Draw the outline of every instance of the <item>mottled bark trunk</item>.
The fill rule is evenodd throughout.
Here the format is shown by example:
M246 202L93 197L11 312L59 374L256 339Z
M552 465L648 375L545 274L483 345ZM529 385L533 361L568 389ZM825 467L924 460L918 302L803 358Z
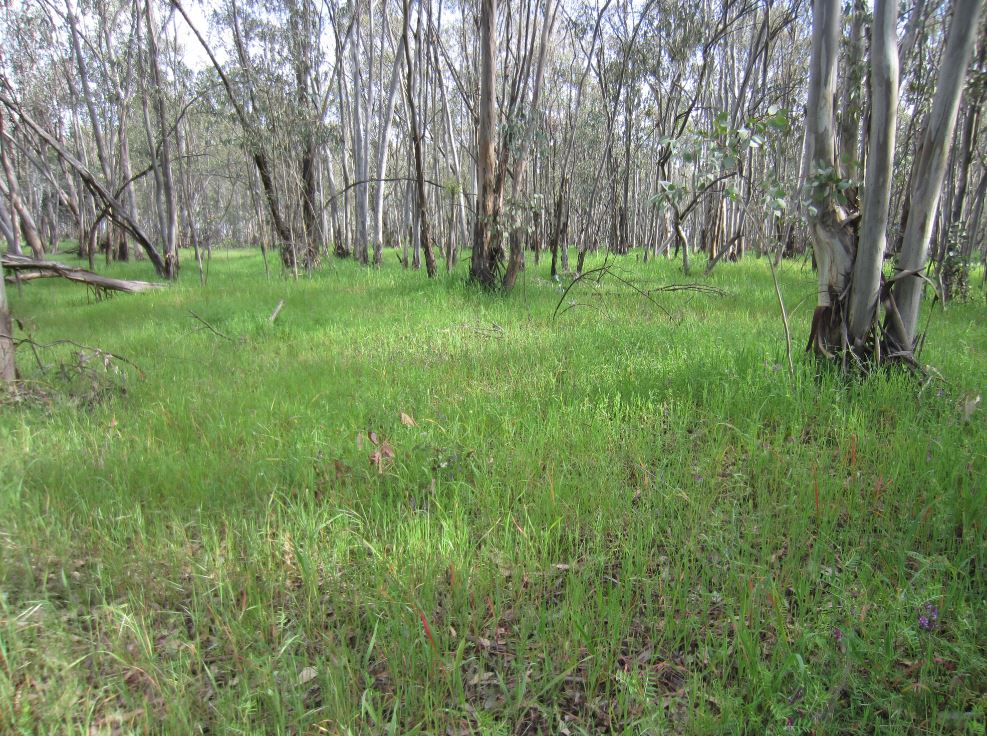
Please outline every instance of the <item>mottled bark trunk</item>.
M501 258L497 235L496 166L495 141L497 114L494 66L497 54L496 20L497 10L497 0L481 0L480 29L480 96L478 108L477 151L477 201L473 232L473 249L471 258L470 279L486 287L493 287Z
M809 217L818 277L817 305L811 326L810 345L823 355L829 356L846 346L845 317L845 295L849 285L855 254L855 245L852 234L844 224L845 214L835 201L833 173L839 170L834 147L834 103L841 9L839 0L818 0L813 5L813 28L809 88L809 105L807 109L807 131L811 138L812 161L809 171L811 190L811 208Z

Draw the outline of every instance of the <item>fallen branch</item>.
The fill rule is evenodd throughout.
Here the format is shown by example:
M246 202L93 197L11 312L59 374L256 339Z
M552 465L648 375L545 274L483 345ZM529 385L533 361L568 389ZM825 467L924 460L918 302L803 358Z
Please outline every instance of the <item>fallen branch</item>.
M21 279L25 281L47 277L60 277L73 281L86 284L97 289L130 293L139 293L164 287L165 284L144 281L116 279L52 261L35 260L30 258L5 253L2 257L3 268L13 271L27 271Z
M281 299L270 316L269 319L269 323L272 324L276 321L281 311L284 306L284 299Z
M49 278L59 278L57 273L32 270L29 271L19 271L5 277L5 282L13 284L21 283L38 279Z
M236 342L235 339L221 332L206 320L194 312L190 310L189 311L190 316L202 324L203 328L198 328L198 330L207 329L215 335L231 342Z
M40 360L36 349L49 349L63 345L70 345L82 351L91 351L97 356L103 359L104 366L108 366L110 361L115 360L123 363L134 369L141 380L145 380L145 373L136 363L124 357L100 348L79 343L70 339L58 339L45 343L35 341L32 337L17 337L10 335L0 334L0 337L11 339L16 345L27 344L31 347L42 374L47 372ZM23 330L23 325L18 321L18 326Z
M669 319L675 322L675 317L654 298L653 294L680 292L684 291L717 296L723 296L726 292L718 287L699 283L666 285L649 289L645 289L615 273L610 263L605 261L603 265L578 275L565 287L552 315L553 321L576 305L575 301L563 310L562 306L570 291L580 282L592 276L596 276L596 283L601 283L604 278L608 276L628 287L648 301Z
M592 269L579 275L565 288L553 313L553 321L558 317L559 311L566 297L570 291L575 285L591 276L599 274L597 281L601 281L604 276L609 275L618 281L629 287L648 300L668 318L672 319L671 313L661 305L647 292L630 282L615 274L606 262L600 267Z

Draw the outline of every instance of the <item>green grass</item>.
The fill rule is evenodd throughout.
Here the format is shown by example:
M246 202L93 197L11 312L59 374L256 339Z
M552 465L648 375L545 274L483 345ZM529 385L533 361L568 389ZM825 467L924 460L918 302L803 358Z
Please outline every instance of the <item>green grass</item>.
M531 268L507 298L465 288L462 272L433 281L390 262L380 272L337 261L310 279L265 278L258 253L219 252L203 289L189 257L182 283L162 292L92 301L82 286L46 281L9 289L13 311L38 343L67 338L132 359L145 376L114 360L121 375L80 368L72 345L40 350L44 376L26 345L17 352L26 387L0 406L0 733L604 733L978 733L987 721L987 411L964 415L969 398L987 391L987 322L983 299L935 313L923 358L945 377L925 384L895 373L844 382L802 357L815 280L805 263L786 263L780 273L796 344L796 373L789 376L771 275L762 261L719 265L708 280L726 295L657 294L672 318L616 281L578 284L567 299L578 303L553 322L559 288L547 280L547 264ZM674 263L640 263L632 256L617 262L622 274L647 288L686 281ZM935 631L921 630L917 616L928 602L941 614ZM111 273L151 277L145 263L112 266ZM286 306L273 326L267 319L281 298Z

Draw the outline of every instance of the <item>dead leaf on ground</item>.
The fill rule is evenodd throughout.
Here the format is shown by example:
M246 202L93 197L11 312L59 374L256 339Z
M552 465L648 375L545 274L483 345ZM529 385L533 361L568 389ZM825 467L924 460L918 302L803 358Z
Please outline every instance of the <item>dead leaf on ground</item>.
M417 426L417 423L413 417L407 413L401 412L400 415L400 420L402 424L408 427L413 427Z
M369 455L369 460L372 465L377 468L379 474L383 474L387 468L392 464L395 457L395 453L391 445L385 440L378 445L376 450Z
M301 670L298 677L298 685L304 685L316 678L318 674L316 667L308 666Z

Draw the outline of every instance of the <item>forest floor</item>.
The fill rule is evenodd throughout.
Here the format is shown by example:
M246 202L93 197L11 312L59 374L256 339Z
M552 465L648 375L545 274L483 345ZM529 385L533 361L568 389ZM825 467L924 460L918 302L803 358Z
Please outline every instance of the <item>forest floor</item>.
M266 277L258 252L216 252L203 288L188 257L181 283L164 291L95 301L83 286L50 280L8 287L14 315L36 343L79 342L17 351L25 383L0 403L0 733L337 733L370 734L791 733L983 733L987 717L987 415L974 398L987 392L987 312L983 299L934 311L922 360L938 372L928 382L893 373L846 381L817 371L804 352L815 279L805 261L784 264L780 276L795 339L795 375L787 369L784 334L767 263L722 264L702 282L723 293L638 292L614 278L579 283L563 300L545 262L529 268L510 297L464 287L462 270L433 282L388 260L380 272L335 260L313 278ZM687 281L677 263L616 260L617 273L644 291ZM148 265L111 266L111 275L151 278Z

